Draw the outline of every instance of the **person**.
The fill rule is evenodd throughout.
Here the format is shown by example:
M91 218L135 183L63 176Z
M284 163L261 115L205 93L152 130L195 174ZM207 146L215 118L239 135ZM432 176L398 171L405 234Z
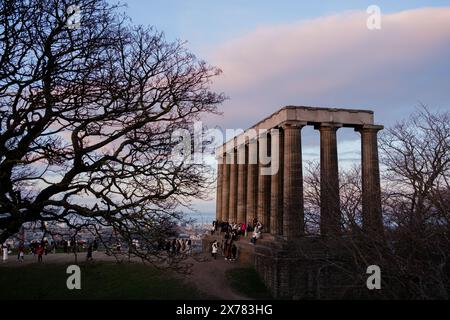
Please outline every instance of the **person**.
M6 262L8 259L8 245L5 243L3 243L2 246L3 257L3 261Z
M188 239L186 242L186 254L189 255L191 254L191 239Z
M215 260L217 256L218 247L217 240L213 240L215 241L212 244L212 258L213 256Z
M40 245L38 246L36 252L38 256L38 262L41 263L42 261L42 257L44 253L44 248L42 244L38 244Z
M256 243L256 241L258 237L257 236L258 231L257 228L254 228L252 237L250 241L250 244L251 242L254 246Z
M92 261L93 259L92 252L93 254L93 247L91 243L88 247L87 252L86 260L88 261Z
M181 246L181 252L184 253L185 253L186 249L186 239L182 239Z
M98 248L98 243L96 239L94 239L93 246L93 251L97 252Z
M223 240L222 241L222 256L226 257L227 251L227 240L225 239Z
M220 233L225 233L227 230L227 222L223 221L222 223L221 221L220 229Z
M19 246L18 250L18 254L17 258L21 263L24 259L24 253L25 249L23 244L21 243Z
M227 241L227 251L225 260L227 260L231 261L232 257L232 240L230 239L228 240Z
M242 236L246 236L246 225L245 223L241 223L240 234Z
M248 237L249 233L250 231L251 233L251 223L247 223L245 233L245 237Z
M263 225L262 224L258 222L256 228L255 227L256 233L256 239L257 239L261 238L262 234Z
M252 223L253 231L255 229L258 223L258 219L255 217L253 220L253 225Z
M181 246L181 241L182 240L178 239L176 241L176 255L179 255L180 254Z
M175 255L176 253L176 239L173 239L171 245L171 251L172 255Z
M236 261L237 253L237 247L235 243L232 244L232 250L231 248L232 254L232 261Z

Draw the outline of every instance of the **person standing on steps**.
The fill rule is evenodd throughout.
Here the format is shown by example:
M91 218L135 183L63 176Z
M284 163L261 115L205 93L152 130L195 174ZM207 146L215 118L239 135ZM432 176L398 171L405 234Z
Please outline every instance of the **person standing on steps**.
M240 228L240 236L246 236L246 225L245 223L241 223Z
M215 260L216 260L218 248L217 240L214 240L213 244L212 242L212 258L213 256Z

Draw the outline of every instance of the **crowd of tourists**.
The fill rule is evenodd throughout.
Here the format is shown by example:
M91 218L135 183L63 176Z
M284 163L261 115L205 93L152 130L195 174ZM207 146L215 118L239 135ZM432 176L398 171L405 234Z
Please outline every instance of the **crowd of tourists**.
M191 255L192 251L192 240L190 239L168 239L163 243L159 244L159 249L163 249L167 252L169 256L175 256L184 254L185 255Z
M30 255L37 256L38 262L42 262L43 256L49 253L48 244L46 241L32 241L29 245L28 250L22 242L17 248L17 259L19 262L23 262L25 258L27 251ZM12 254L12 250L8 244L4 243L2 246L2 259L5 263L7 261L10 254Z
M223 221L213 221L211 231L211 236L218 232L221 236L221 241L214 240L211 245L211 253L213 258L216 259L219 253L228 261L236 261L237 259L238 248L236 242L242 237L248 238L250 235L250 243L255 245L257 240L261 237L263 226L256 218L252 222L244 223L239 223Z
M68 253L87 252L87 260L92 260L92 252L97 251L98 247L97 239L88 244L82 241L62 240L58 241L38 240L32 240L27 246L22 242L14 249L17 253L17 259L19 262L23 262L27 254L37 258L39 263L43 261L43 257L50 253L56 253L57 248L63 248L64 253ZM13 252L13 249L5 242L2 246L2 259L5 263Z

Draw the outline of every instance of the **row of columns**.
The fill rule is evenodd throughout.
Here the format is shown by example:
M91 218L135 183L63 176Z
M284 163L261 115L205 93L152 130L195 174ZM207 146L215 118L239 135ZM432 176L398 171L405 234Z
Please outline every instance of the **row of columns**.
M284 124L270 136L265 135L258 138L257 143L242 144L230 152L223 154L218 164L216 216L218 220L241 223L252 222L255 217L265 226L264 231L288 239L301 236L304 232L303 182L302 165L301 130L305 123L293 122ZM336 133L341 125L323 123L315 126L320 133L321 214L320 221L320 229L322 236L339 234L341 226L337 145ZM362 206L363 228L368 232L376 234L382 232L382 223L377 133L383 127L372 125L366 125L360 128L354 129L361 133L362 171ZM271 164L263 164L258 157L258 152L271 156ZM261 170L271 165L279 169L271 175L260 174Z

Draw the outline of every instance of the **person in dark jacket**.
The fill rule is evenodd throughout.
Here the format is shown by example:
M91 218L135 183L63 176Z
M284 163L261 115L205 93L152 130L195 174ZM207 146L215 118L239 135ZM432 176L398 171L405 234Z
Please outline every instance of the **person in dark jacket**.
M236 261L237 255L237 247L235 243L232 243L231 249L232 257L232 261Z
M93 259L92 252L93 254L93 247L91 243L88 247L87 252L86 260L88 261L92 261Z

